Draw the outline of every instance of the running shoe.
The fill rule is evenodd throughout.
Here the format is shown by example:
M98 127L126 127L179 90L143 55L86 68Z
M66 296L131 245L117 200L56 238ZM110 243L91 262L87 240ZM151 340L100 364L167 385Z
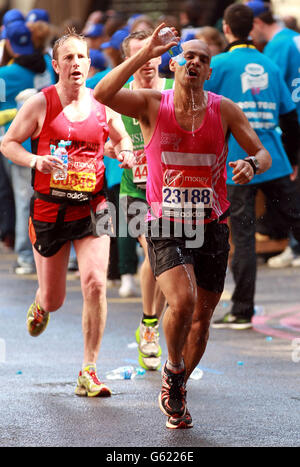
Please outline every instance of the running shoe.
M111 397L111 391L105 384L100 382L97 376L96 371L96 366L90 365L80 372L78 377L77 386L75 390L75 395L83 397Z
M174 416L168 417L166 424L166 427L170 429L186 429L193 428L193 425L192 418L188 409L186 409L186 414L181 417Z
M158 321L155 317L155 319L144 319L140 324L135 334L138 345L139 357L139 363L141 367L147 370L158 370L161 365L161 356L162 352L161 348L159 344L159 332L158 330L159 326Z
M223 318L214 321L211 326L216 329L223 329L228 328L226 329L243 330L250 329L253 327L251 319L247 318L237 317L230 312L226 314L222 317Z
M186 392L184 380L185 380L185 369L179 373L174 373L167 369L166 364L165 364L162 371L162 389L159 395L159 405L161 410L166 416L171 417L183 417L186 413Z
M40 335L46 328L48 324L50 317L50 313L43 310L34 302L30 307L27 314L27 328L29 333L32 337L36 337Z

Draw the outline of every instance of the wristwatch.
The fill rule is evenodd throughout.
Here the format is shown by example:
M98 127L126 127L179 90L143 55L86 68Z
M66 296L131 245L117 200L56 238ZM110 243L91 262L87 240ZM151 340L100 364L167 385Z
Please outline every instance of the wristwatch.
M255 175L256 173L259 168L259 163L255 156L250 156L244 159L244 160L250 164L253 169L254 173Z
M37 158L39 156L35 155L34 155L31 160L30 165L31 169L35 169L36 168Z

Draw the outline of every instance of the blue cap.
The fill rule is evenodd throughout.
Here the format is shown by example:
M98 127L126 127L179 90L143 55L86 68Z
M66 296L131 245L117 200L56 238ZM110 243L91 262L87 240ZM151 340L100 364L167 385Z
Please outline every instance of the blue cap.
M101 71L105 70L106 69L108 65L106 56L99 50L94 49L90 49L91 66Z
M189 40L194 40L196 38L195 33L189 33L185 36L184 41L184 42L191 41Z
M47 11L44 9L32 9L28 14L26 18L26 22L30 22L33 23L37 21L43 21L49 23L50 21L50 17L48 11Z
M94 38L101 37L103 33L104 25L99 23L97 24L95 24L91 25L85 34L86 37Z
M23 15L20 10L16 9L12 9L10 10L9 10L4 14L2 22L3 26L1 37L1 39L6 39L7 37L6 32L6 28L9 24L14 22L17 21L25 21L25 19Z
M31 40L31 33L24 21L15 21L9 24L6 28L6 33L9 40L12 48L15 53L23 55L28 55L34 53L34 47Z
M159 72L163 74L167 74L170 73L169 63L171 58L168 52L165 52L161 57L161 63L159 66Z
M117 50L120 50L121 45L124 39L129 35L129 31L128 28L124 28L124 29L117 30L112 36L109 41L102 44L101 45L101 49L104 49L112 47L113 48Z
M270 7L263 2L258 0L254 0L252 1L248 2L247 1L246 6L250 7L253 12L254 16L255 17L259 16L259 15L268 11L270 11Z

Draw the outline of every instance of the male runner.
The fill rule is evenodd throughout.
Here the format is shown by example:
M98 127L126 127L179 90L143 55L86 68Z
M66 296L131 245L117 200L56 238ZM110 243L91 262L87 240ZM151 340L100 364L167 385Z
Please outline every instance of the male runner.
M229 250L226 220L229 204L226 198L226 176L227 136L230 131L249 155L259 161L259 172L265 172L271 165L271 158L250 126L243 112L231 101L203 90L203 84L210 76L210 52L206 44L197 40L189 41L183 44L186 66L181 66L173 59L169 66L174 73L175 90L162 91L145 89L129 90L122 88L130 76L151 59L161 55L177 43L178 39L163 46L158 33L166 25L162 24L157 28L141 50L109 73L95 88L95 97L118 112L139 120L144 138L149 172L147 182L147 201L150 206L148 242L150 264L169 306L164 315L163 324L168 351L168 359L162 371L163 384L159 399L160 408L167 417L167 428L192 428L192 420L186 405L186 383L191 373L199 362L206 348L211 317L223 291ZM167 220L177 235L180 217L186 227L191 216L200 213L194 224L204 230L204 244L193 249L188 241L190 231L180 237L175 235L164 236ZM247 184L255 175L250 161L239 160L232 163L235 183ZM157 234L157 225L162 227Z
M140 277L143 305L143 318L136 332L136 339L138 343L139 359L140 365L147 370L157 370L161 364L161 348L159 344L159 320L165 304L165 299L156 281L151 268L148 256L146 238L144 233L139 232L138 239L143 249L145 258L140 271ZM131 136L137 163L132 169L127 169L123 171L120 190L120 197L128 222L138 213L140 217L146 217L148 206L146 199L146 188L148 168L144 151L144 139L138 120L124 115L122 117L127 133ZM124 86L124 88L133 90L138 89L155 89L161 91L165 89L172 89L174 82L170 79L160 78L158 69L161 62L161 57L155 57L134 73L134 80ZM145 46L145 41L151 36L151 32L144 32L140 31L130 34L123 42L123 50L126 60Z
M46 89L26 102L18 114L4 138L1 149L4 155L16 163L33 169L33 184L35 192L31 204L31 215L29 225L30 237L33 245L39 285L34 302L27 313L27 325L30 335L37 336L44 331L49 321L50 313L59 309L64 303L66 292L66 277L71 240L75 247L80 274L83 299L83 312L82 321L84 340L84 353L83 366L78 378L76 394L84 396L111 396L111 390L99 381L96 371L96 364L107 317L106 280L110 240L110 218L108 214L106 199L102 189L104 178L103 148L109 134L122 167L132 167L134 158L131 141L126 132L120 117L96 101L90 89L85 88L90 62L87 44L84 38L73 32L57 40L53 50L53 67L59 77L58 83ZM61 139L72 143L68 148L69 158L67 179L55 180L52 172L63 167L60 158L50 155L50 145L56 146ZM32 153L25 150L20 143L32 137Z

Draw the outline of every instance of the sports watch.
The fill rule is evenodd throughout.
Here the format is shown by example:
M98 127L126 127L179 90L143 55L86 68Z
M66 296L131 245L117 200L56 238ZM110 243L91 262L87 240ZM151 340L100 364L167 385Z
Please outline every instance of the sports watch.
M254 173L255 175L256 173L259 168L259 163L255 156L250 156L244 159L244 160L250 164L253 169Z

